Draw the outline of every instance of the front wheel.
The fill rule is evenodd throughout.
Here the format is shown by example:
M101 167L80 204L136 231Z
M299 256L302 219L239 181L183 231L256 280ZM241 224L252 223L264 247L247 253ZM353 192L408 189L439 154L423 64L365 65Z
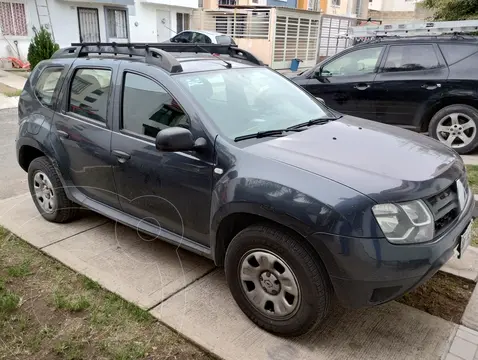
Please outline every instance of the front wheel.
M255 225L243 230L233 239L226 252L225 267L227 281L234 299L243 312L254 322L259 326L270 332L285 336L299 336L316 328L325 318L328 312L332 294L330 282L321 261L313 255L311 251L306 249L301 240L295 235L276 227L267 225L263 226Z
M430 121L429 128L430 135L444 144L452 148L460 154L467 154L474 150L478 145L478 138L477 134L478 128L478 110L473 107L466 105L452 105L444 108L437 112Z

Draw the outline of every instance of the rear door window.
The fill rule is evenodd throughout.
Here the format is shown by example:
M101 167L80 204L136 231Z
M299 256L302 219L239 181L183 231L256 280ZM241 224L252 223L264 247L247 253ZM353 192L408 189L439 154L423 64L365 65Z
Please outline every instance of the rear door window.
M439 46L443 54L448 65L451 65L460 61L478 52L478 45L474 44L463 44L459 45L455 44L440 44Z
M440 67L439 62L432 44L419 44L415 45L395 45L391 46L382 72L392 72L415 71L434 69Z
M44 106L51 108L53 105L54 98L54 94L59 82L60 76L63 70L63 67L49 67L44 69L39 78L35 86L34 91L37 98Z
M76 71L71 84L69 102L68 106L69 112L77 114L87 118L101 122L106 123L107 110L109 98L111 78L111 69L97 69L81 68Z

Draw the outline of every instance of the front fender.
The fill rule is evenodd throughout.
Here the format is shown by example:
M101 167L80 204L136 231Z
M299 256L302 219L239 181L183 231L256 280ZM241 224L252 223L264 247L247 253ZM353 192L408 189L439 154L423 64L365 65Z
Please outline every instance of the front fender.
M309 195L304 192L273 181L255 178L232 178L225 176L216 186L212 195L210 232L211 236L211 247L218 256L221 251L222 239L218 239L218 230L222 221L230 215L239 213L259 216L292 229L306 239L310 238L311 234L319 232L329 234L342 234L369 235L362 232L358 233L361 209L369 206L369 200L361 196L347 197L347 187L343 192L343 197L340 203L329 204Z

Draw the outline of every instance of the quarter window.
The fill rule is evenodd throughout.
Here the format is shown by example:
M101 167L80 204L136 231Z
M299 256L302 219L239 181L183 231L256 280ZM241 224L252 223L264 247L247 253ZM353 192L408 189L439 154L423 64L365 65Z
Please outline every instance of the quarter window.
M386 72L411 71L434 69L439 67L439 64L433 45L414 45L392 46L391 45L383 71Z
M43 70L38 80L34 90L37 97L40 102L47 107L51 107L53 103L53 97L54 93L59 81L63 68L59 67L51 67Z
M321 75L327 77L334 76L354 76L368 74L375 72L377 67L378 63L383 47L373 47L357 50L349 53L327 64L323 67Z
M176 101L157 83L145 77L131 73L126 73L125 78L123 92L123 129L130 131L137 134L144 135L154 138L160 130L173 126L180 126L189 128L189 121L187 116Z
M69 111L76 114L101 122L106 123L106 118L111 79L111 70L103 69L78 69L75 74L71 86L70 92Z

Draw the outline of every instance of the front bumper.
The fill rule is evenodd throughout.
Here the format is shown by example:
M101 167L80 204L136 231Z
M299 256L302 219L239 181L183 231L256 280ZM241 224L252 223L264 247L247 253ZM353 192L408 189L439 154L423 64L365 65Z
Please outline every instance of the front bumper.
M453 255L459 244L460 236L464 231L471 220L475 204L473 195L471 191L463 210L450 226L447 231L431 242L421 244L405 245L393 245L384 238L354 238L318 233L311 235L309 240L319 254L330 276L336 295L341 303L345 306L354 308L370 306L390 301L419 286L433 276Z

